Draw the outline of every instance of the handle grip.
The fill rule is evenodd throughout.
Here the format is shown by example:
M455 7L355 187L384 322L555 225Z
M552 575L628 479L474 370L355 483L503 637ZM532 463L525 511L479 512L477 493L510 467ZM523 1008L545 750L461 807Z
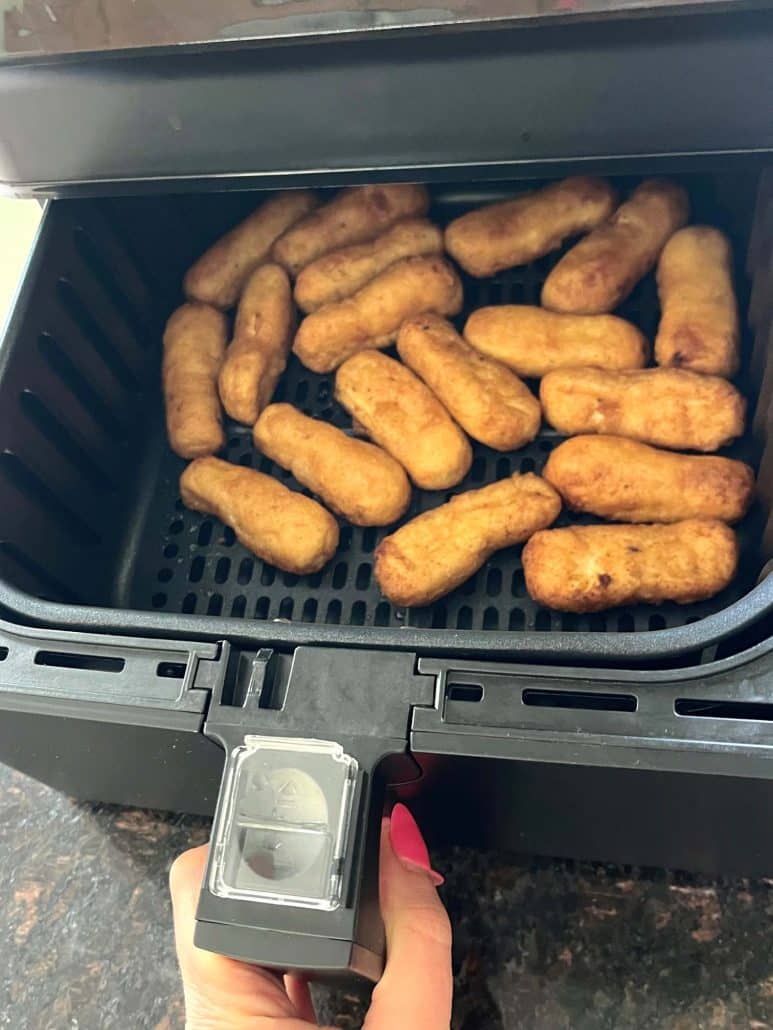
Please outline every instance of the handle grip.
M376 982L384 966L384 936L378 908L378 845L384 786L366 759L348 753L337 742L249 735L229 750L217 808L208 865L198 905L195 943L200 947L277 970L301 972L316 979L338 979L357 975Z

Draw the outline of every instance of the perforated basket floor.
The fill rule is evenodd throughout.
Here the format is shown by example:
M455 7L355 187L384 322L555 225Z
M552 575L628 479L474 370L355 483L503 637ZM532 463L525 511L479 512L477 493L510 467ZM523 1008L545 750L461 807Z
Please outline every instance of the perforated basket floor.
M396 609L381 596L373 575L374 550L381 539L395 528L365 529L342 524L339 552L322 572L304 578L284 573L254 557L236 542L232 531L214 519L186 510L179 499L178 480L184 464L164 448L156 486L142 529L142 541L128 583L127 604L142 609L312 623L460 629L563 631L576 630L631 632L682 626L722 609L749 591L760 567L758 552L763 512L754 509L739 528L742 545L741 573L726 591L705 602L691 605L635 606L589 616L564 615L538 606L526 595L519 546L498 552L471 580L427 609ZM535 441L519 451L504 455L474 443L474 460L468 477L453 491L443 493L415 490L407 519L445 501L454 493L493 482L515 471L540 471L552 448L562 439L545 426ZM541 284L559 254L488 280L465 279L465 311L457 322L461 326L469 310L492 303L538 303ZM333 376L316 376L292 358L275 397L345 429L350 425L348 415L332 399ZM226 458L274 475L294 489L301 489L289 474L254 451L248 429L230 425ZM653 277L645 279L619 313L634 322L653 339L659 311ZM752 447L744 440L727 452L751 461ZM597 521L563 512L556 525ZM443 222L465 207L449 205L437 213Z

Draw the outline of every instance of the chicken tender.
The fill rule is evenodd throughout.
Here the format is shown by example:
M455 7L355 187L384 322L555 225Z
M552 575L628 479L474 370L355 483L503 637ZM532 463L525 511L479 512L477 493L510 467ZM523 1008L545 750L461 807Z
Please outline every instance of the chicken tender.
M516 475L479 489L459 494L443 505L418 516L384 539L376 549L375 576L384 595L393 603L400 606L419 606L429 604L457 587L477 571L496 550L526 541L533 533L550 525L560 513L560 498L547 483L532 473Z
M446 229L445 238L446 249L469 274L478 277L487 277L507 268L528 263L559 247L566 238L591 230L607 219L615 209L616 193L607 180L580 176L567 179L504 202L495 203L470 212L452 221Z
M241 543L260 558L285 571L298 575L303 575L319 571L335 552L339 538L338 526L333 516L315 501L291 490L271 477L251 469L229 463L213 457L194 460L183 472L180 482L182 501L190 509L214 515L232 528Z
M675 522L691 518L710 518L732 523L743 517L751 502L754 489L754 473L746 463L723 457L675 454L619 436L576 436L564 442L551 453L543 472L544 477L556 488L570 508L618 521L633 522Z
M331 201L287 231L273 246L273 259L295 276L312 261L338 248L371 240L400 219L425 215L429 207L429 195L425 186L413 184L389 184L351 187L343 190Z
M678 369L648 369L637 371L615 371L599 368L558 369L543 377L540 386L540 397L546 420L560 433L567 436L588 433L603 433L626 437L666 448L710 452L728 444L743 433L746 403L740 393L726 380Z
M381 526L394 522L404 514L410 501L411 493L409 481L401 465L377 445L352 438L334 426L306 416L289 404L272 404L264 410L254 428L254 441L257 448L274 461L292 473L296 480L316 493L331 509L358 526Z
M610 312L626 298L637 283L654 265L668 238L686 223L689 210L687 195L681 187L665 179L652 179L639 185L628 200L620 206L610 219L591 232L568 251L549 274L544 284L541 297L543 306L557 312L581 314L596 314Z
M292 336L293 316L290 282L284 269L274 264L265 264L257 268L250 277L240 300L235 322L233 339L226 352L218 382L221 401L228 415L237 421L250 425L254 424L260 412L270 400L286 364Z
M415 484L423 489L434 490L446 489L459 483L468 472L472 461L472 451L468 440L431 391L404 365L376 351L365 351L352 357L341 366L336 374L335 397L372 439L389 453L404 467Z
M463 299L461 282L450 264L439 256L405 258L393 264L349 298L324 306L304 319L296 333L293 350L305 366L318 373L330 372L352 355L362 350L384 348L395 341L400 325L406 318L428 311L450 316L459 312Z
M655 358L659 365L690 369L696 372L731 377L738 371L739 362L740 331L738 309L732 281L732 253L729 241L719 230L705 226L691 226L676 233L665 246L658 263L657 278L661 310L661 319L655 343Z
M298 275L294 293L295 301L303 311L309 313L327 304L339 301L353 294L396 261L404 258L443 252L443 235L441 230L425 219L402 220L369 242L351 245L331 252L308 264Z
M464 336L475 349L503 363L521 376L538 378L556 369L595 365L610 369L640 369L646 364L648 348L644 335L630 323L613 315L581 316L557 314L537 307L524 305L502 305L481 308L471 313L464 328Z
M578 526L537 532L526 545L522 557L527 592L536 603L561 611L588 613L628 604L674 602L685 604L709 598L728 586L736 572L738 561L738 543L733 531L719 520L690 519L668 525L602 525Z
M227 320L221 312L206 304L194 302L183 304L173 313L167 322L163 338L162 385L165 402L167 431L171 449L182 458L193 458L215 453L225 444L221 408L217 390L217 378L225 349L227 334Z
M318 202L315 194L308 190L294 190L280 193L264 203L251 215L220 239L191 266L184 279L184 293L190 298L209 303L221 309L230 308L236 303L249 276L256 267L267 260L274 241L292 225L315 208Z
M536 437L540 425L541 412L539 403L522 381L503 365L479 353L467 343L445 319L431 314L422 314L404 322L399 330L397 350L404 363L422 379L466 432L474 439L500 451L515 450Z

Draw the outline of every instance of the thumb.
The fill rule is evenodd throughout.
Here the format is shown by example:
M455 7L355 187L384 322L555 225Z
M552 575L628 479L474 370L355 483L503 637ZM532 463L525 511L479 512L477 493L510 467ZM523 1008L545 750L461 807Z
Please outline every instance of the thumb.
M198 948L194 944L195 911L207 860L207 845L182 853L170 868L170 886L173 908L176 948L184 989L186 1013L186 1027L190 1030L201 1028L268 1028L280 1027L294 1030L316 1025L307 986L287 977L284 984L280 976L258 967Z
M426 846L414 818L404 805L398 804L382 823L380 865L380 903L386 931L387 961L384 974L373 992L371 1004L363 1030L393 1030L400 1027L410 1027L414 1030L449 1030L452 998L451 933L450 921L434 886L441 879L431 871Z

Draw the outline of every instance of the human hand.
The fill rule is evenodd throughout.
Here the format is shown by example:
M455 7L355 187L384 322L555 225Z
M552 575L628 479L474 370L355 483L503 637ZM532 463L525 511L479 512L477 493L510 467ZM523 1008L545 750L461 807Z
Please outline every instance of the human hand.
M449 1030L452 993L450 921L434 887L443 881L430 867L426 846L411 813L399 803L382 822L380 856L380 907L386 930L387 958L384 974L374 990L363 1030ZM306 1030L317 1024L307 983L295 976L281 974L197 948L193 942L196 906L207 859L207 845L187 851L175 860L170 875L177 954L184 987L187 1030Z

